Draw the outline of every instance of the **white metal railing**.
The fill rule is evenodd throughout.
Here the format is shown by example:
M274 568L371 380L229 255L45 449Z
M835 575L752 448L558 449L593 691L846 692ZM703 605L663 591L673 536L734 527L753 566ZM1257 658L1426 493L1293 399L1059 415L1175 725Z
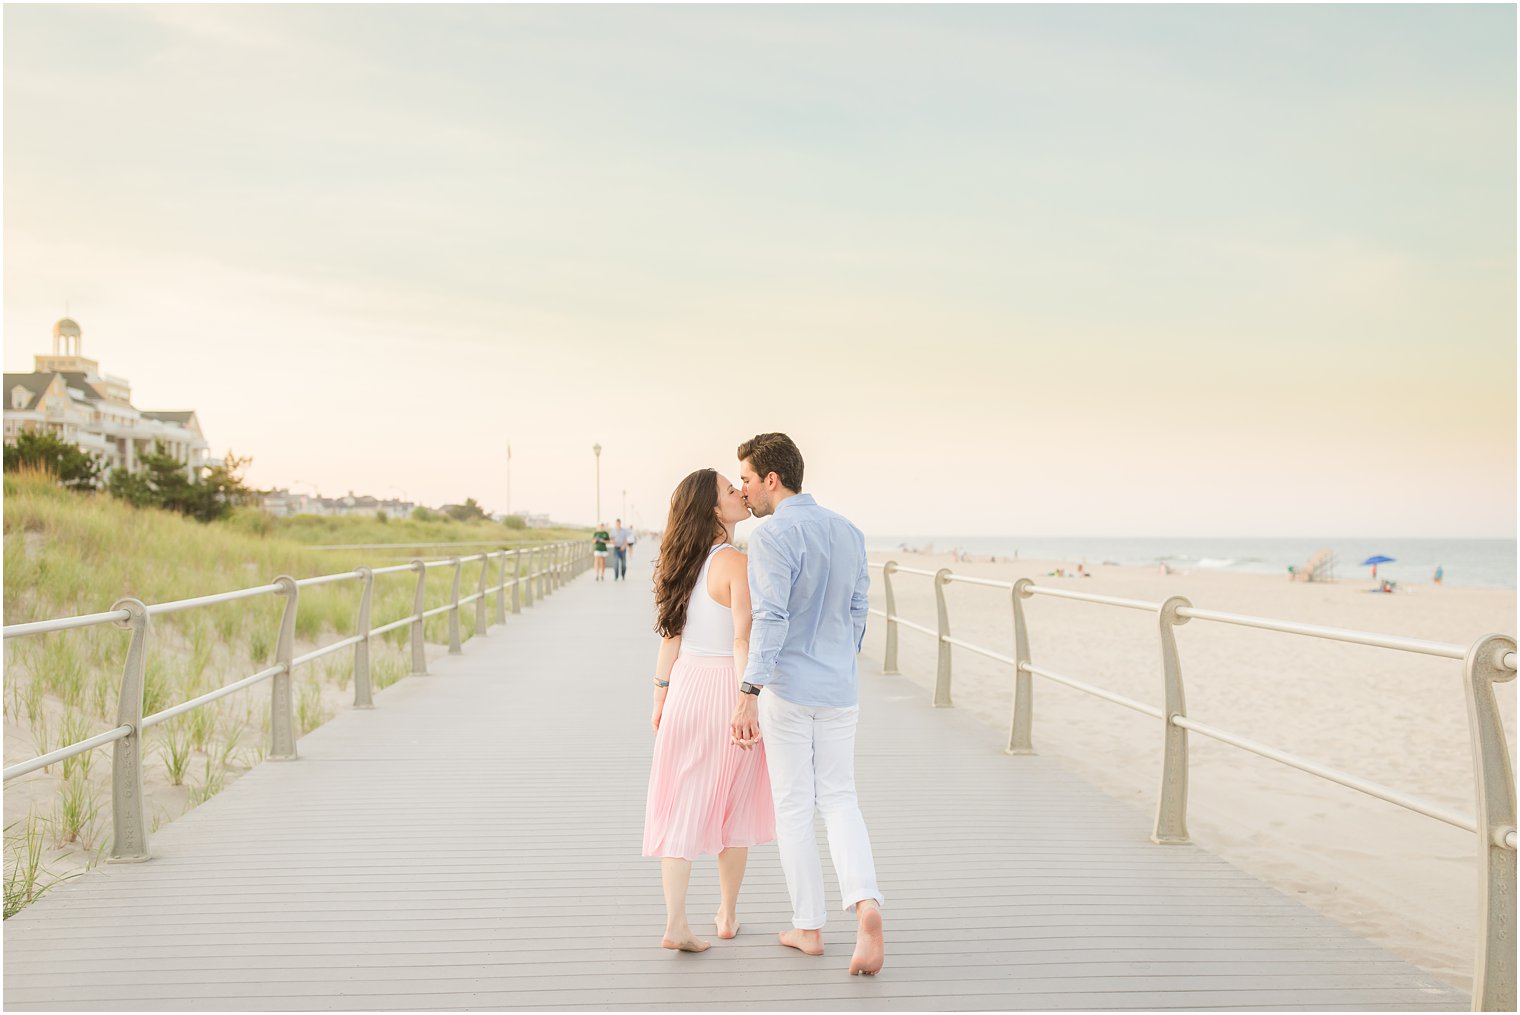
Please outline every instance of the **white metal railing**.
M130 597L120 600L107 612L5 626L4 640L110 623L132 632L118 703L116 727L3 770L5 782L108 744L114 745L112 780L113 839L108 862L140 862L150 858L142 788L143 732L155 725L262 682L271 681L269 760L294 760L297 756L291 679L297 668L339 651L354 649L354 708L374 708L369 665L369 643L374 637L410 624L412 674L425 674L424 628L426 617L449 613L449 653L460 654L460 608L475 603L475 631L487 634L488 578L493 560L498 562L494 624L505 623L510 587L510 611L516 614L591 567L590 542L563 541L377 568L359 567L349 571L300 579L282 576L267 585L151 605ZM267 595L285 596L273 665L207 693L147 716L142 713L150 618L196 608L258 598ZM301 588L350 581L361 582L355 634L298 656L294 654L295 623ZM370 618L374 577L411 571L418 575L410 615L374 628ZM454 567L449 603L424 610L427 572L442 566ZM460 598L463 564L468 560L482 564L475 593Z
M1516 678L1516 639L1502 634L1488 634L1465 646L1200 609L1179 595L1157 603L1042 586L1029 579L1003 581L904 567L891 560L869 565L881 570L886 610L869 610L886 621L883 673L898 673L898 626L934 637L938 650L933 706L952 707L952 648L960 648L1014 667L1014 701L1007 754L1032 755L1032 678L1037 676L1162 720L1161 785L1152 840L1160 844L1189 843L1186 821L1189 731L1477 834L1479 915L1473 996L1473 1010L1516 1010L1516 792L1503 725L1493 686ZM1476 815L1465 814L1198 721L1187 714L1175 628L1194 620L1225 624L1463 661L1475 782ZM1038 596L1157 613L1164 701L1160 708L1031 664L1023 601ZM1012 657L951 635L945 588L953 582L1010 592L1015 653ZM898 616L892 578L900 573L933 579L938 617L937 629Z

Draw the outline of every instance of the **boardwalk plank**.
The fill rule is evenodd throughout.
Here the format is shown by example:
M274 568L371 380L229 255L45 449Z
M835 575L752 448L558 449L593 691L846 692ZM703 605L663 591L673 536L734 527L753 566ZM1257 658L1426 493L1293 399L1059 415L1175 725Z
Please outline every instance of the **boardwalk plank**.
M656 863L638 855L650 747L648 674L653 662L647 570L626 583L578 581L453 655L379 694L375 711L346 712L300 741L298 761L264 765L155 836L151 863L105 867L65 884L5 924L4 1001L7 1009L255 1010L600 1009L942 1010L1295 1009L1464 1010L1465 996L1204 851L1149 843L1150 816L1099 792L1047 757L1005 757L995 736L956 710L930 710L915 687L864 666L858 783L886 898L889 968L875 981L844 975L853 939L831 880L827 956L813 959L775 945L789 911L773 845L752 850L740 938L693 957L657 948L664 913ZM717 903L716 873L709 860L695 867L689 908L698 930Z

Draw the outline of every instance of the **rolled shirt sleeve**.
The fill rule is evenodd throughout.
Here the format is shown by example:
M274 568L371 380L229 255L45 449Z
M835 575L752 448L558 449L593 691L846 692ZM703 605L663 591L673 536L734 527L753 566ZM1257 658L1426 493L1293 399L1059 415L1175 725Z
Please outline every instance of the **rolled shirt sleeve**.
M790 618L788 607L791 591L800 567L799 556L784 533L780 539L763 527L754 532L751 538L748 573L752 610L752 625L749 654L743 680L758 687L769 683L774 675L777 657L786 639Z
M862 534L856 533L860 560L859 571L852 597L850 609L854 629L856 652L861 650L869 616L869 590L870 582L868 562Z

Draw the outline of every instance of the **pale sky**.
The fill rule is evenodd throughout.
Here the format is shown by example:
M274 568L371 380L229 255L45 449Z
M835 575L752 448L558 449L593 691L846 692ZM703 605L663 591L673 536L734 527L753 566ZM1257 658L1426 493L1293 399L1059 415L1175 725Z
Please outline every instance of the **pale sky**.
M808 460L806 488L874 534L1514 536L1516 507L1515 8L1511 6L988 7L8 6L4 9L4 369L27 372L67 304L104 371L129 378L139 409L196 409L214 450L254 456L251 482L272 485L506 506L506 445L513 446L512 507L588 524L595 510L593 443L602 443L602 513L660 526L676 481L705 465L736 478L735 445L761 430L789 431Z

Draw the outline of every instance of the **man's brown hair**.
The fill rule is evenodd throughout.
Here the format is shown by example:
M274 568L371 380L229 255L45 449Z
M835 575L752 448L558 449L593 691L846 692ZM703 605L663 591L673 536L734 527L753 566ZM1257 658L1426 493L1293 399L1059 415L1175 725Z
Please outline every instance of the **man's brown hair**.
M757 435L739 446L737 456L741 462L748 461L762 482L772 471L776 473L782 486L795 493L802 492L804 464L802 455L795 443L784 433L767 433Z

